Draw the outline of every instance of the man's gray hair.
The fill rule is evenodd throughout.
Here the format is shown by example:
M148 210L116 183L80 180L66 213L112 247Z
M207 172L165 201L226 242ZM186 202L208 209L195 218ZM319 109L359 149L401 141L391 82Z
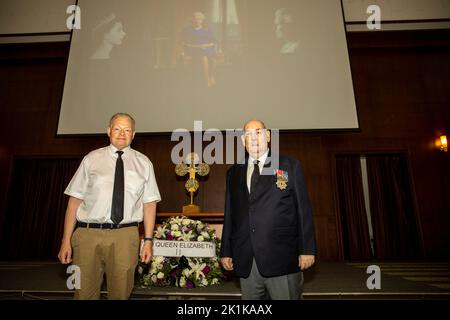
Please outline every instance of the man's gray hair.
M132 127L134 132L135 130L135 121L133 117L127 113L122 113L121 112L114 114L111 118L109 123L109 127L111 127L113 122L116 118L122 117L126 117L130 119L132 123Z

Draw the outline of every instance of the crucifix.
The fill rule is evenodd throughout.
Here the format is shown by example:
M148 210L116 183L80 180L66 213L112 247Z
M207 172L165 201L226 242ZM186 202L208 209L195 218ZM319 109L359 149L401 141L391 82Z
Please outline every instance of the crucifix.
M184 162L179 163L175 167L175 171L178 176L184 176L189 172L189 177L185 184L185 188L190 194L190 204L183 207L183 213L200 213L200 207L194 204L193 201L194 193L199 189L199 184L195 177L196 174L200 176L206 176L209 172L209 165L205 163L199 163L199 158L197 154L192 152L187 155Z

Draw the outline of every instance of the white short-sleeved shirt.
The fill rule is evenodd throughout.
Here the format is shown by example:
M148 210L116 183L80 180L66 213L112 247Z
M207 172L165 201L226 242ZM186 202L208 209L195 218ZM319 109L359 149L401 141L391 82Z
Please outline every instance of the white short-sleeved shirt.
M85 156L71 181L65 191L65 194L83 200L77 211L77 220L88 223L112 223L111 216L111 209L115 170L116 161L118 156L116 152L118 149L111 145L110 146L98 149L91 152ZM145 155L127 146L123 151L122 157L124 165L125 188L124 207L124 217L121 223L140 222L143 220L143 204L154 201L159 202L161 199L156 181L152 163Z

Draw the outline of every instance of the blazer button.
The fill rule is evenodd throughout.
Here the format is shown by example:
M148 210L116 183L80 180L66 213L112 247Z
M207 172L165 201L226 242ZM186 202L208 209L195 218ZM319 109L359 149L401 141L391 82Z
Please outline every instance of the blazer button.
M255 231L254 227L251 231L252 231L253 234Z

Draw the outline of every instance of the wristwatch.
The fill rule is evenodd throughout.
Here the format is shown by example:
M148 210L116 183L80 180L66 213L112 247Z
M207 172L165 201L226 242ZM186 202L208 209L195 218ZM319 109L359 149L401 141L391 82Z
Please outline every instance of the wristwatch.
M144 237L144 241L153 241L153 238L151 237Z

